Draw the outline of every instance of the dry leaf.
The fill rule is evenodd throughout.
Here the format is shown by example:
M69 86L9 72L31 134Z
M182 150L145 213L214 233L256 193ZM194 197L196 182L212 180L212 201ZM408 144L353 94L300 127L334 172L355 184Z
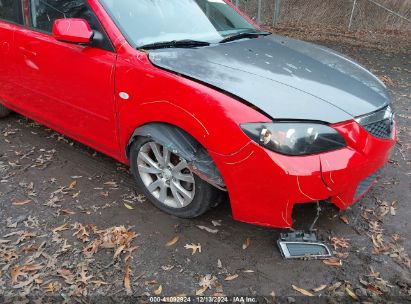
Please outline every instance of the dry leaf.
M108 285L108 283L100 280L95 280L97 281L91 281L89 282L97 286L98 287L100 287L102 285Z
M200 286L205 288L203 292L207 289L211 289L213 284L214 285L215 285L217 281L217 278L214 276L212 276L209 274L201 278L200 283L199 281L199 286Z
M346 287L345 289L348 295L355 300L358 300L358 297L356 295L350 288Z
M250 246L251 242L251 239L249 238L247 238L244 242L242 246L243 251L244 250L246 249Z
M249 270L245 270L242 272L247 273L253 273L256 271L252 270L248 269Z
M127 209L132 210L134 210L134 207L126 203L124 203L124 205Z
M199 296L203 295L203 294L208 288L209 287L205 286L201 288L196 291L196 296Z
M330 266L342 266L342 260L338 259L326 259L322 261L324 262L323 263Z
M81 279L77 280L85 285L87 285L89 280L93 277L92 275L88 276L87 270L88 271L87 267L83 264L81 264L80 267L80 278Z
M115 250L114 259L115 259L120 256L123 251L124 250L126 246L125 245L121 245L123 246L118 247L116 251Z
M206 231L210 233L216 234L219 230L215 229L212 229L205 226L201 226L197 225L198 228Z
M212 222L213 226L218 227L216 226L221 226L221 220L212 220Z
M220 259L218 259L217 263L217 267L220 268L222 268L222 263Z
M292 285L292 288L302 294L306 296L312 297L315 295L310 292L304 289L298 287L294 285Z
M64 209L63 211L62 209L63 214L68 215L75 215L76 213L68 209Z
M130 277L131 275L131 268L128 264L125 268L124 273L125 271L124 280L124 286L128 295L130 295L132 294L131 283Z
M335 250L337 250L338 247L345 248L350 248L349 239L335 237L335 236L330 239L330 240Z
M176 235L176 236L165 244L166 247L168 247L172 246L178 242L180 238L180 236Z
M318 287L313 289L314 292L318 292L323 290L328 286L324 284Z
M192 251L192 255L196 254L198 250L199 253L201 253L202 247L201 249L201 245L199 242L197 245L192 243L193 244L186 244L184 248L188 250L191 249Z
M68 225L66 224L68 223L64 224L52 230L55 234L69 229Z
M234 274L234 275L229 276L225 278L225 281L231 281L236 279L240 276L238 274Z
M155 295L157 296L161 295L162 291L162 285L160 285L154 292Z
M67 189L68 190L73 190L75 187L77 183L77 181L72 181L74 182L71 182Z
M348 219L344 216L340 216L340 220L346 224L348 225L349 223Z
M32 200L25 200L23 201L16 201L12 203L12 205L17 206L21 206L26 205L32 202Z
M14 267L11 271L11 284L13 285L17 283L18 282L18 278L21 276L25 278L27 278L28 277L27 272L26 274L23 270L23 267Z
M72 235L74 236L78 236L76 237L84 242L88 242L89 240L89 234L86 229L82 224L76 223L74 227L77 231Z

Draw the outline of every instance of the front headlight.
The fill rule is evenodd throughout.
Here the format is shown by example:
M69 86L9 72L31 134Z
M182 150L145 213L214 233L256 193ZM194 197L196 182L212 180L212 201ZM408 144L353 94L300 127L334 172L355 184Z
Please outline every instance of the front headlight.
M339 132L332 128L322 124L307 122L274 122L272 123L250 123L241 125L242 130L254 141L264 147L271 150L282 154L294 156L316 154L339 149L346 146L346 142Z

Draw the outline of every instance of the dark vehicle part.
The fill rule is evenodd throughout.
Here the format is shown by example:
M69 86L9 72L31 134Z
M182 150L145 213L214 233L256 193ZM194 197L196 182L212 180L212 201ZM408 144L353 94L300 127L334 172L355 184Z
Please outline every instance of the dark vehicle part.
M219 42L221 43L225 43L229 42L246 38L257 38L261 36L267 36L272 34L268 32L253 31L255 32L246 31L248 32L242 32L225 37L224 39Z
M165 212L181 218L194 218L203 214L216 204L217 194L218 190L207 182L200 178L186 167L184 168L187 172L183 175L191 177L190 181L182 188L182 183L174 184L174 175L167 176L168 172L172 171L172 168L159 168L159 174L151 174L156 176L151 182L147 183L139 168L141 168L139 162L141 151L146 147L151 145L162 146L160 149L161 153L167 148L150 137L138 136L133 142L130 147L130 163L131 169L137 184L146 196L156 207ZM173 151L171 157L177 157L177 163L183 163L188 164L182 157L178 157ZM164 196L160 193L164 190ZM158 185L163 182L162 186Z
M190 40L185 39L187 40L177 40L161 42L157 42L144 45L138 48L140 50L160 49L165 48L192 48L206 46L210 45L210 43L202 41Z
M392 135L394 128L395 115L392 110L390 106L373 113L365 115L361 117L356 118L356 121L366 130L375 137L383 139L390 139Z
M280 251L282 255L285 259L324 259L332 257L332 251L323 243L317 240L317 236L314 232L306 233L302 231L296 231L289 233L282 233L277 243Z
M324 47L275 35L251 39L239 40L234 43L224 43L196 49L174 49L152 50L149 54L150 61L155 65L166 70L177 73L228 93L254 105L274 119L287 119L320 121L330 123L337 123L350 120L356 117L379 110L389 104L390 99L383 83L360 65L338 53Z
M10 110L1 104L0 105L0 118L4 118L8 116L11 112Z
M150 138L162 145L173 153L186 160L191 171L199 177L220 190L226 191L225 184L217 167L205 148L187 133L179 128L171 125L159 123L152 123L138 128L133 134L129 142L128 148L130 146L136 136L141 136Z
M253 140L260 145L273 151L278 153L292 156L317 154L340 149L346 147L346 142L340 133L336 130L323 124L311 122L286 122L276 121L272 123L253 123L241 125L242 130Z

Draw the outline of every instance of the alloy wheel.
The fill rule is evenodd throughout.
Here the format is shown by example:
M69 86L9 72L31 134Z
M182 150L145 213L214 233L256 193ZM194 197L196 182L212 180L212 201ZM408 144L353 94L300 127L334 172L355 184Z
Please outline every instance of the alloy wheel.
M169 207L178 209L186 207L193 201L195 194L195 180L193 174L190 170L186 161L170 151L162 145L154 142L148 142L141 147L138 153L137 161L138 171L142 181L149 192L159 201L163 204Z

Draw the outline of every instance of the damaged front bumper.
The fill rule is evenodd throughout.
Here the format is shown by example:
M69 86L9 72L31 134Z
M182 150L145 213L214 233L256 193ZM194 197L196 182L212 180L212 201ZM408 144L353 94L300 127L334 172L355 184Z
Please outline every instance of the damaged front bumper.
M347 142L347 147L336 151L308 156L285 156L265 149L251 142L235 153L230 155L223 155L210 152L222 175L229 193L234 219L258 225L282 228L292 228L292 212L295 204L328 200L341 209L345 209L363 196L374 183L380 169L385 165L388 160L395 141L396 133L394 129L391 139L379 139L371 135L356 122L352 121L333 126L343 135Z

